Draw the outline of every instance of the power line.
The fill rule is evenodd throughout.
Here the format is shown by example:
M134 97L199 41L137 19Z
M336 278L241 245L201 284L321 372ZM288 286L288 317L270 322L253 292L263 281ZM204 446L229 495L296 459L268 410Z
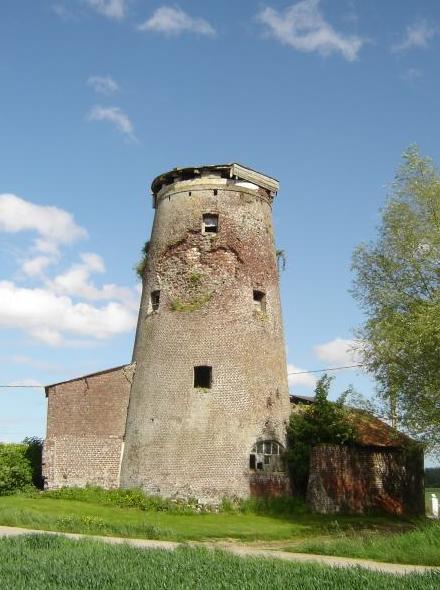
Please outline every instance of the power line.
M296 375L314 373L324 372L331 371L341 370L345 369L356 368L364 366L363 364L356 364L354 365L344 366L329 368L327 368L316 370L301 371L295 372L289 372L288 375Z
M353 365L343 366L326 368L314 370L300 371L292 372L288 372L287 375L296 375L325 372L341 370L355 368L359 368L365 365L359 364L355 364ZM0 388L44 388L44 385L28 385L22 384L24 385L0 385Z
M46 386L42 385L28 385L24 384L22 385L0 385L0 388L43 388Z

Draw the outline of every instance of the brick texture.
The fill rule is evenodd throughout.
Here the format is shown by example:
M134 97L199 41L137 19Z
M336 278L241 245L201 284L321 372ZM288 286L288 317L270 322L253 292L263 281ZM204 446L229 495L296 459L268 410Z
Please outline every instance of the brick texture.
M98 485L107 488L117 487L119 483L119 475L129 395L134 366L129 365L48 387L47 391L48 401L47 434L44 447L43 464L43 474L48 489L66 486Z
M169 497L194 497L204 502L216 502L224 496L247 497L250 493L249 454L256 441L270 439L285 445L285 426L290 412L286 364L271 210L272 198L267 191L232 180L208 176L199 179L177 180L161 189L156 198L157 205L143 285L143 292L133 358L136 363L136 371L130 396L125 447L121 472L121 485L125 487L142 487L146 492ZM193 370L196 365L212 365L212 388L204 390L193 387ZM207 213L219 215L219 231L215 234L203 234L202 217ZM265 310L257 310L253 300L253 289L266 293ZM151 291L160 290L160 308L153 312L150 304Z
M307 497L308 503L315 512L326 514L338 513L361 514L371 511L381 511L397 515L408 514L424 514L423 451L417 448L403 449L392 448L354 447L331 445L320 445L313 448L312 452Z

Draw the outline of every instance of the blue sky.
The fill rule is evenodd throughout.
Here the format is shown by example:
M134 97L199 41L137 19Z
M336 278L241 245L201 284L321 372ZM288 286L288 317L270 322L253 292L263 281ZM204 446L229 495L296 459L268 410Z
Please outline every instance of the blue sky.
M403 150L413 142L438 162L440 6L436 0L369 0L333 0L210 2L191 0L173 4L144 0L3 0L0 9L0 282L0 363L2 384L47 384L130 361L139 288L133 269L143 243L148 237L153 216L148 188L154 176L175 166L237 161L280 179L281 188L274 207L278 247L287 251L288 265L282 276L282 299L289 364L300 370L351 364L346 348L362 316L350 294L350 257L356 243L374 237L380 211ZM40 389L0 389L0 440L21 440L25 435L44 435L46 402ZM353 370L336 373L333 396L352 383L366 396L374 392L374 382ZM298 393L311 393L314 376L292 376L292 389Z

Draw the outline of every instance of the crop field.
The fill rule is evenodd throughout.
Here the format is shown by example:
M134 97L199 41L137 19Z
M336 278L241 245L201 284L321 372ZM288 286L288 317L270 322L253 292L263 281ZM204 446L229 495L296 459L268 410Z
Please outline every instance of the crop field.
M327 588L334 590L433 590L440 588L440 573L415 574L399 576L370 572L358 568L340 569L308 564L296 564L259 558L241 558L217 551L184 548L173 551L136 549L128 546L112 546L94 541L74 541L51 535L28 535L24 537L0 539L0 573L1 587L10 590L22 590L30 588L34 590L113 590L120 588L127 590L155 589L192 590L297 590L321 590Z

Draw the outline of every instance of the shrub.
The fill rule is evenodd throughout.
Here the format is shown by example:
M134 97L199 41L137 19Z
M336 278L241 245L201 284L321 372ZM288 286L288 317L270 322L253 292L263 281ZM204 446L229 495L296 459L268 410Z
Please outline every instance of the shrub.
M43 441L41 438L35 437L26 437L22 442L28 446L25 455L31 464L32 472L32 482L35 487L39 489L43 489L44 485L42 474L42 463Z
M32 487L33 473L32 465L27 455L29 447L25 444L4 443L0 445L0 495L5 495L12 494L18 491L22 491Z
M336 402L331 402L327 399L331 382L331 378L325 374L319 379L315 391L315 403L305 408L300 412L291 414L287 430L288 446L286 457L290 475L293 482L293 490L296 495L304 496L307 488L311 450L313 446L324 443L331 444L345 444L353 442L355 438L355 430L348 417L348 413L344 406L344 402L347 394L343 394Z

